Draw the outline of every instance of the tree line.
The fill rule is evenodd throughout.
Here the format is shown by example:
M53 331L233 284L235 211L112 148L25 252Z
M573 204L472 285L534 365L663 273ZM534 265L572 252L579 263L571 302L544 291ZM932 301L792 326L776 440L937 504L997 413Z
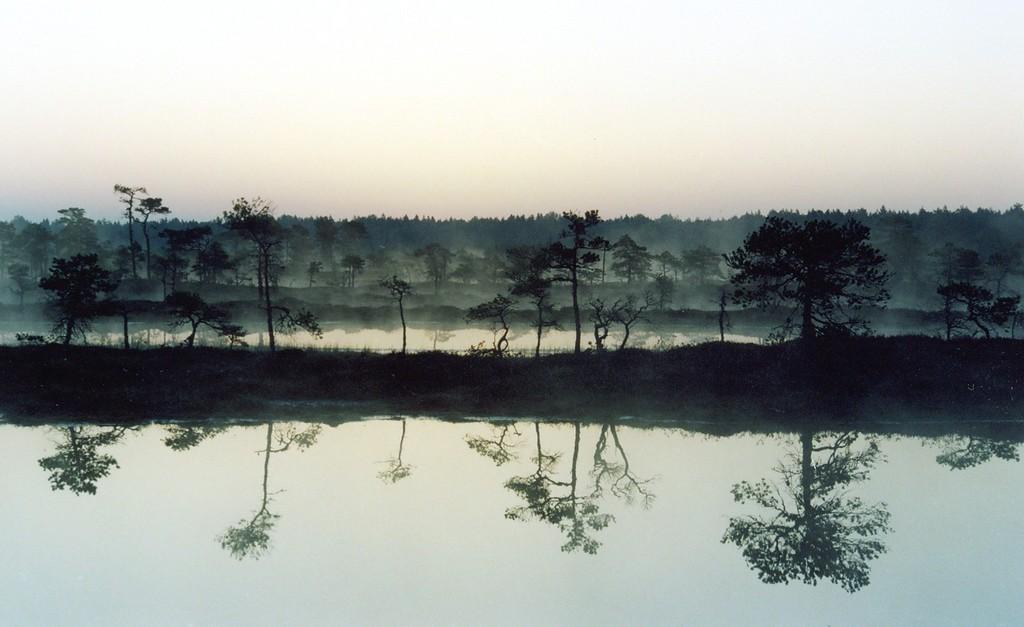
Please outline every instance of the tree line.
M554 312L556 286L571 305L575 353L582 352L585 326L594 350L605 350L610 328L622 328L621 348L626 348L633 326L646 320L649 310L670 308L680 281L714 294L719 311L719 336L724 342L730 304L783 312L787 316L778 331L781 337L865 332L870 329L863 314L890 302L893 288L906 283L930 285L930 303L941 312L946 337L1014 335L1020 318L1020 297L1015 288L1024 271L1021 243L1008 243L988 254L947 242L924 253L908 215L889 213L870 214L884 225L881 237L858 219L767 217L731 251L719 251L702 244L676 254L666 249L655 253L627 233L612 241L603 235L606 223L596 211L562 213L559 231L532 243L477 254L451 250L435 241L413 251L370 251L369 230L361 220L311 219L312 232L300 221L276 216L272 204L260 198L240 198L213 223L169 228L165 219L172 211L143 187L114 185L114 193L124 209L127 243L104 258L96 224L80 207L61 210L54 234L42 224L0 223L0 256L16 260L6 266L10 288L22 303L25 293L37 286L47 294L55 310L54 335L66 344L83 335L93 317L119 315L128 347L128 320L139 288L159 282L165 311L188 332L185 344L191 347L200 328L211 329L233 345L242 343L244 332L222 308L207 302L188 287L225 280L254 287L270 350L276 347L275 333L303 330L321 336L320 324L308 309L284 305L273 295L284 279L299 272L308 288L328 275L330 284L353 289L360 275L372 268L377 279L364 287L395 299L403 330L402 353L406 350L405 298L422 288L437 294L455 281L498 287L495 297L468 309L465 320L491 325L494 341L475 350L499 356L508 353L511 313L525 304L533 313L534 354L539 356L544 332L559 325ZM619 298L595 296L591 287L611 281L612 274L623 289ZM956 218L991 219L986 212L947 212ZM1013 218L1020 210L1016 207L999 216Z

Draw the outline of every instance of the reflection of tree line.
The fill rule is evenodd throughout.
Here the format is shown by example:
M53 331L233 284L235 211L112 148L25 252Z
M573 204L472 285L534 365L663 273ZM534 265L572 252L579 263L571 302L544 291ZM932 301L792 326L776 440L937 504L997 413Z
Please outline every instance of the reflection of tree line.
M869 504L851 493L853 486L866 480L880 456L876 441L854 433L817 433L807 430L799 435L799 447L786 455L775 468L775 480L743 481L732 486L733 496L738 503L758 506L763 512L731 518L721 542L738 545L746 562L764 583L831 581L852 592L869 583L870 562L886 551L883 538L890 530L886 503ZM582 466L581 422L572 423L572 445L565 474L557 472L564 453L544 448L541 423L533 422L529 474L511 476L504 486L522 501L506 509L505 517L511 520L536 520L556 526L566 538L561 551L596 553L601 544L594 536L614 521L613 515L600 512L601 500L610 496L629 504L639 502L646 510L656 498L649 488L653 479L636 476L615 424L602 425L595 442L589 472ZM98 482L119 465L108 449L139 427L74 425L55 429L60 436L53 454L39 460L54 491L65 490L78 494L96 494ZM261 498L254 512L226 530L217 540L236 559L261 557L269 549L271 533L279 516L271 511L270 462L272 455L294 449L303 450L315 444L321 425L300 428L292 424L267 422L264 446L256 452L263 456ZM933 440L941 449L935 461L956 471L973 467L992 459L1019 460L1018 441L958 435ZM499 467L519 458L517 450L527 439L514 422L490 426L491 434L466 436L467 446ZM186 451L229 429L225 426L168 426L164 444L174 451ZM408 425L403 418L396 456L386 461L387 468L377 474L387 484L410 477L412 467L403 460Z

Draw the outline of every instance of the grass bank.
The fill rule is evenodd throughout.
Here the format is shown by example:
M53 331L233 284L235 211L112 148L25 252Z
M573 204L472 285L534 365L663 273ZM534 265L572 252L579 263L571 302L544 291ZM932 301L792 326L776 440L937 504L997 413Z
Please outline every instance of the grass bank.
M664 351L630 350L503 359L435 353L389 355L293 350L274 353L210 348L125 351L112 348L42 346L0 347L0 408L9 418L137 420L214 417L276 411L301 413L310 407L340 405L380 412L421 412L490 416L577 416L594 419L627 415L655 415L690 420L743 419L791 422L845 419L884 420L925 418L940 415L946 419L1019 418L1024 387L1024 342L1005 340L958 340L949 342L923 337L829 339L810 346L797 342L774 346L713 343Z

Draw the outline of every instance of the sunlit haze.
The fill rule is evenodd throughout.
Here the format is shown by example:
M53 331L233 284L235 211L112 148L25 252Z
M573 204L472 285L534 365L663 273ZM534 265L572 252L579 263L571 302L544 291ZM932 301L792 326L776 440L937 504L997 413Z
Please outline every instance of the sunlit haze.
M501 5L485 2L6 2L0 25L0 216L52 217L63 206L84 206L93 217L116 217L115 183L146 186L182 217L213 217L241 195L271 198L282 213L346 215L375 213L465 217L594 207L609 215L635 213L716 216L771 208L990 206L1002 209L1024 197L1024 2L1010 1L920 1L908 2L518 2Z

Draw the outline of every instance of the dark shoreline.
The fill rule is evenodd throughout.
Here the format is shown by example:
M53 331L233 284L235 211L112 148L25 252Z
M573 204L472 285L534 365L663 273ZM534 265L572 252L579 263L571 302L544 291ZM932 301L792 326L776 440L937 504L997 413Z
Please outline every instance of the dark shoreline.
M934 338L908 336L885 338L848 338L768 346L712 343L663 351L630 350L501 359L437 353L398 355L284 349L276 353L210 348L125 351L113 348L44 346L0 347L0 407L9 421L61 419L104 421L137 421L214 418L256 414L286 416L343 411L368 415L407 414L610 419L632 416L711 422L742 417L744 422L790 425L903 420L1012 420L1021 418L1020 392L1024 390L1024 342L1003 339L942 341Z

